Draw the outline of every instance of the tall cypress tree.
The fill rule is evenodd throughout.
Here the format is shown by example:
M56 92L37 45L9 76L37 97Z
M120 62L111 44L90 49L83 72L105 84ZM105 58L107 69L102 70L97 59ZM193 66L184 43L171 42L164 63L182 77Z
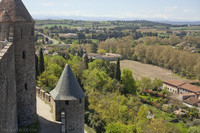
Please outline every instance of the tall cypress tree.
M89 61L88 56L86 53L83 58L85 66L86 66L86 69L88 69L88 65Z
M35 63L36 75L36 80L39 75L38 62L38 57L35 53Z
M39 71L41 75L44 71L44 60L42 48L40 49L39 58Z
M117 65L115 69L115 74L114 78L118 80L119 82L121 80L121 76L120 63L120 59L118 57L117 61Z

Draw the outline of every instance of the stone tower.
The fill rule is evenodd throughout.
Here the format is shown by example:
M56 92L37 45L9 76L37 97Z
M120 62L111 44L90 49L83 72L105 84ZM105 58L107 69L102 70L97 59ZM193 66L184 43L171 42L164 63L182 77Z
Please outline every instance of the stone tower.
M2 0L0 4L0 21L1 25L0 28L2 32L0 34L0 40L4 40L6 39L10 42L12 42L14 46L15 68L16 91L17 107L17 116L18 124L19 126L23 125L28 125L34 123L36 119L36 109L35 78L35 58L34 35L34 21L24 5L21 0Z
M58 121L62 120L61 119L61 113L64 112L65 114L65 132L68 133L84 133L84 114L85 98L86 96L82 90L71 69L69 65L67 64L56 86L50 93L51 97L53 98L52 103L52 110L54 118Z

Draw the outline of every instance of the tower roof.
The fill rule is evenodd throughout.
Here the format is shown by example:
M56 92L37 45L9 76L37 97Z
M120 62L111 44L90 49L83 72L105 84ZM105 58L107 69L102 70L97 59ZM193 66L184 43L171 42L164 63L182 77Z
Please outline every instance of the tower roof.
M50 94L54 100L77 100L83 98L87 97L86 96L82 90L72 71L69 65L67 64L56 86L50 93Z
M2 0L0 3L0 14L1 14L5 11L6 11L10 19L10 21L15 22L25 22L34 23L34 21L30 14L29 13L21 0ZM2 22L1 19L0 22Z

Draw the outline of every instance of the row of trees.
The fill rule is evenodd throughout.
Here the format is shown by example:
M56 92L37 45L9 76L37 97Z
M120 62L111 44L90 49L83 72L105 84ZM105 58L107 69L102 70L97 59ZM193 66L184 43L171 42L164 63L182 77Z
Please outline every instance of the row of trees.
M185 76L188 78L196 78L200 79L200 55L198 54L194 54L187 51L181 51L168 46L164 46L154 45L150 46L144 45L137 45L134 50L134 52L133 59L136 60L140 61L144 63L153 64L159 66L164 67L171 70L175 73L177 73L181 75L181 76Z

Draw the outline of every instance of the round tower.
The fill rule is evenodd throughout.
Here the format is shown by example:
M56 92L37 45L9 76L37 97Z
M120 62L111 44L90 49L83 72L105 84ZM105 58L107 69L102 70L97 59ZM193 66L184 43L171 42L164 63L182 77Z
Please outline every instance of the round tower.
M2 29L8 29L9 33L4 33L1 35L1 39L2 39L6 38L7 40L12 41L14 46L15 62L16 87L17 95L16 93L17 98L17 102L18 124L21 125L28 125L34 123L36 119L36 108L35 77L35 56L34 35L34 21L24 5L21 0L2 0L1 3L3 7L4 11L4 15L3 15L6 20L9 20L10 24L2 27L4 28Z
M85 102L85 98L86 96L82 90L71 69L69 65L67 64L56 86L50 93L51 96L53 100L52 103L52 112L54 117L57 121L61 121L61 114L64 113L65 117L64 116L65 120L64 123L62 120L62 124L64 124L65 132L68 133L84 133L84 116Z

